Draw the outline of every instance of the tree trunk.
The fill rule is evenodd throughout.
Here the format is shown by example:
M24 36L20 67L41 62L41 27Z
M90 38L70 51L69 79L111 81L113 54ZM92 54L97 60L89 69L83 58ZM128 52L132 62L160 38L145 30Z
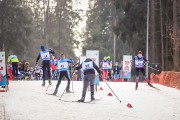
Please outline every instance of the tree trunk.
M179 3L178 0L173 0L173 39L172 37L173 43L173 70L176 71L180 71L180 43L179 45L180 40L179 35L180 37L180 24L178 18L180 14L180 12L176 10L178 10L178 7L176 6L180 5L180 1Z
M150 28L149 37L150 35L149 39L151 40L149 40L150 44L149 47L150 45L149 51L150 49L149 53L150 52L149 56L149 60L152 62L155 62L155 50L156 52L155 47L155 10L154 12L155 8L155 2L156 1L152 0L150 2L150 26L149 24Z
M2 0L2 14L1 18L2 16L1 21L1 43L2 43L0 47L0 50L4 51L5 50L5 46L4 43L5 45L4 41L5 43L4 38L4 21L5 7L5 0Z
M163 32L163 23L162 16L163 18L162 13L162 4L161 0L160 1L160 19L161 33L161 59L162 67L162 71L164 71L164 45Z

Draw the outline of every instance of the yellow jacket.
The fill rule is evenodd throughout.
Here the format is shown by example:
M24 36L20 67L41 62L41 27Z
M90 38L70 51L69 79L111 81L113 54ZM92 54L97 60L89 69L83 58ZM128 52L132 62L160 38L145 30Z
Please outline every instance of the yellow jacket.
M10 55L8 58L7 62L9 63L12 62L19 62L19 60L16 55Z

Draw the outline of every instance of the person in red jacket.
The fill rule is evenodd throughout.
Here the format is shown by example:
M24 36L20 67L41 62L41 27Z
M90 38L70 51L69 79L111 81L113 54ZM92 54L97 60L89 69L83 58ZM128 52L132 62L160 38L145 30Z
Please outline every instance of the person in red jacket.
M58 64L57 66L58 62L58 59L54 56L56 55L52 55L52 60L51 58L50 64L52 71L52 80L57 80L57 74Z

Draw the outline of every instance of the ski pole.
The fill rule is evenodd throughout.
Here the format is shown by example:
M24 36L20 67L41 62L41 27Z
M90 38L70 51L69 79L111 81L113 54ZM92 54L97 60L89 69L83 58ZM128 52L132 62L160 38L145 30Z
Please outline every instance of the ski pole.
M57 75L57 71L56 70L54 73L52 79L54 77L55 73L56 72ZM48 85L46 89L46 91L47 91L50 85ZM59 75L58 73L58 77L59 79Z
M114 92L106 81L105 82L110 89L119 101L121 104L121 101L120 100Z
M67 87L66 87L63 92L59 99L60 101L65 92Z
M159 71L161 70L159 70L147 65L147 67L148 67L154 70Z

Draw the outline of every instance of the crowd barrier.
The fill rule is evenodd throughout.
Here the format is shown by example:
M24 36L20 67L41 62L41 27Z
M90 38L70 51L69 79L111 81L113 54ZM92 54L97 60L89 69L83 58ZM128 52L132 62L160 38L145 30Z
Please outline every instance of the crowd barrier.
M150 79L151 83L158 83L162 85L165 85L166 86L175 88L180 89L180 72L167 71L163 71L159 74L151 73L150 75Z

